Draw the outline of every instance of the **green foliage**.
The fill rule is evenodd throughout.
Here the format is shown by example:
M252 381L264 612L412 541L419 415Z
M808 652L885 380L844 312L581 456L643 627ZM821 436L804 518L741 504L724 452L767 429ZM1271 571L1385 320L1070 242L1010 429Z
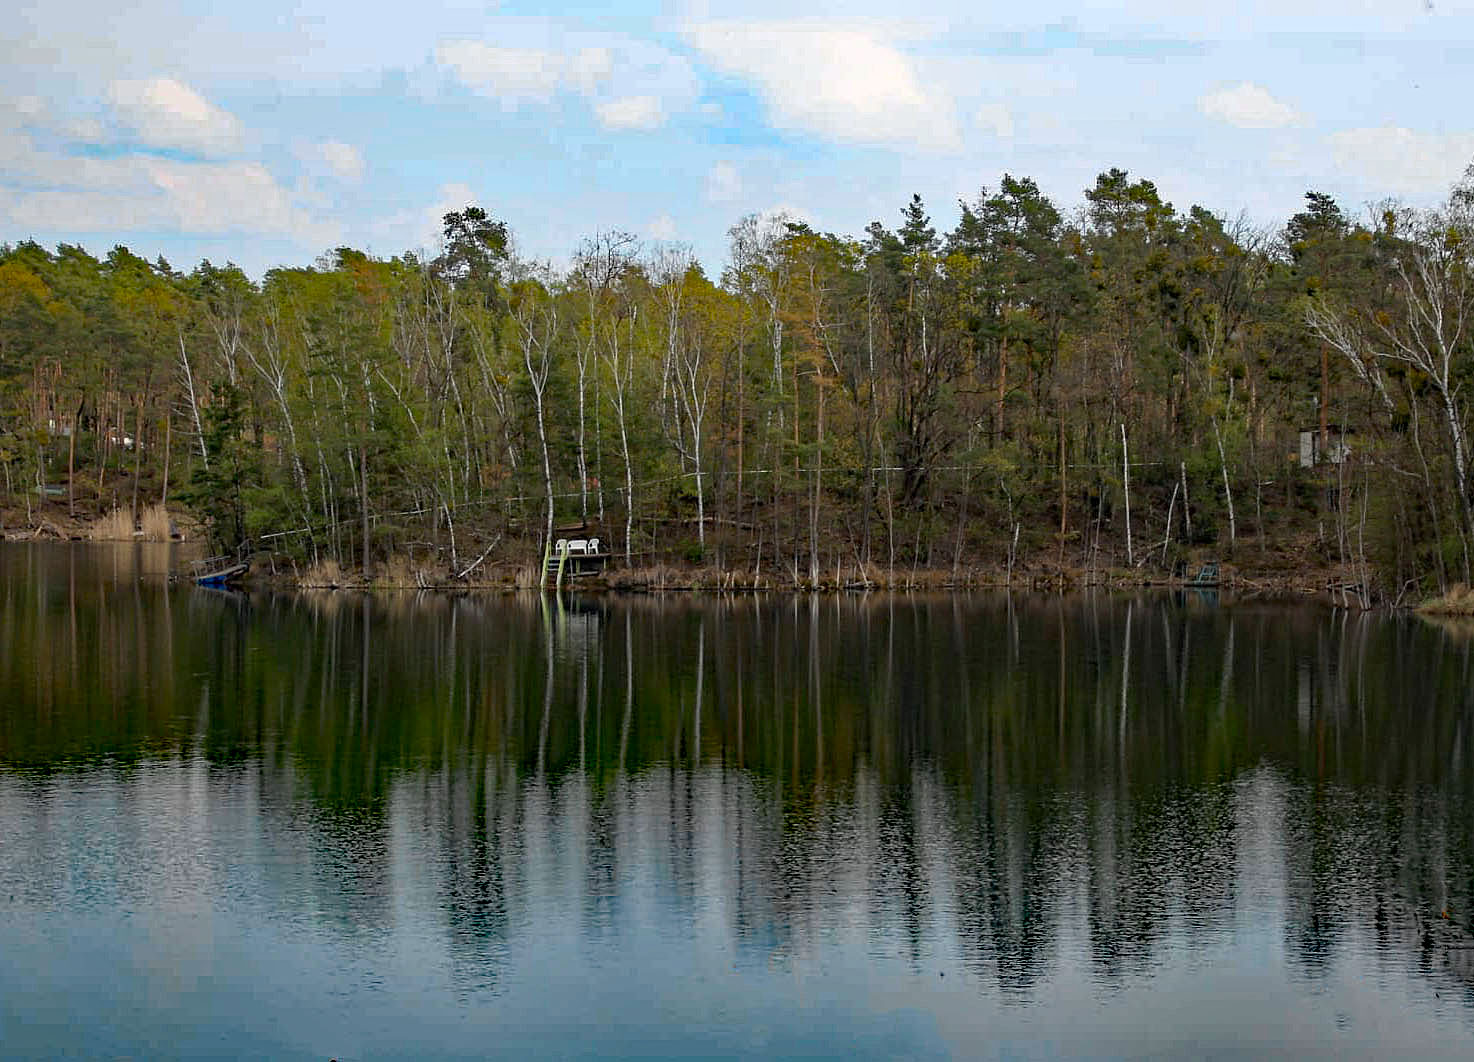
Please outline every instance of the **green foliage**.
M347 564L408 543L443 568L464 568L464 543L504 537L509 551L534 552L537 528L585 516L617 549L682 560L689 526L704 557L786 571L799 556L818 566L1000 554L1015 523L1024 549L1083 566L1125 546L1121 430L1128 429L1134 533L1182 539L1189 504L1195 546L1224 548L1231 497L1240 537L1251 523L1262 544L1328 527L1331 465L1297 468L1300 431L1345 426L1357 433L1348 473L1357 484L1395 475L1408 492L1372 504L1409 515L1376 534L1379 563L1407 578L1459 576L1474 528L1454 481L1457 428L1474 429L1464 405L1474 374L1467 336L1456 339L1447 368L1379 355L1378 338L1414 336L1404 277L1419 254L1453 281L1468 275L1474 194L1466 187L1435 213L1391 209L1371 228L1355 225L1332 198L1314 191L1274 240L1195 205L1179 213L1150 182L1115 168L1098 176L1077 215L1051 202L1031 179L1008 174L961 209L955 229L943 233L918 195L853 240L784 217L742 219L719 284L678 250L643 254L627 234L597 234L564 273L516 257L507 225L476 205L445 215L442 254L384 259L340 246L309 267L272 269L258 284L236 267L205 262L186 274L118 246L100 260L76 245L0 247L0 448L12 479L7 507L18 507L21 491L72 470L71 496L96 508L170 489L205 520L222 548L277 530L279 549ZM1312 320L1339 322L1360 347L1333 353ZM1466 310L1451 281L1443 319Z
M245 413L243 396L237 388L225 383L216 390L214 402L205 410L203 442L204 457L191 476L188 487L180 493L180 498L208 527L212 544L222 552L234 552L246 542L250 523L248 501L254 494L259 499L262 482L262 465L259 453L243 436Z

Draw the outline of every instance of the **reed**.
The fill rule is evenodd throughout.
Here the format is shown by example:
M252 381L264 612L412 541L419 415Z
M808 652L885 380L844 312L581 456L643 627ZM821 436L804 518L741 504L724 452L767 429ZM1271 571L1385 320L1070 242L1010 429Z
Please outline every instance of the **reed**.
M421 568L414 565L408 557L397 554L376 569L373 581L374 589L424 589L439 582Z
M1419 611L1434 615L1457 616L1474 616L1474 589L1461 583L1455 583L1449 589L1447 593L1438 598L1433 599L1420 606Z
M335 589L346 586L350 583L343 570L336 560L325 559L306 569L299 578L298 585L305 588L324 589Z
M519 589L533 589L539 587L542 573L541 564L528 565L517 568L513 574L512 585Z
M118 507L98 519L88 529L88 537L94 541L132 541L134 537L134 522L130 514Z
M163 504L153 504L142 511L139 522L143 540L151 542L166 542L171 540L172 522L168 510Z

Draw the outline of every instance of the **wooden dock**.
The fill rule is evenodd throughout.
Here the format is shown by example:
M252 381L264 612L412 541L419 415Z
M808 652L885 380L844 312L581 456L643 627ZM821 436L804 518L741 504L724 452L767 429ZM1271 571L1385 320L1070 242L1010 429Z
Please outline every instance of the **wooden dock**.
M1220 583L1220 571L1218 562L1214 560L1203 564L1195 576L1190 579L1185 580L1183 584L1185 588L1196 589L1200 588L1205 589L1217 588Z
M191 568L188 578L197 585L216 588L223 588L237 585L249 571L249 562L227 555L208 558L191 562Z
M543 563L542 584L545 588L550 583L557 589L561 590L566 580L601 575L611 556L598 536L585 538L560 538L550 544L544 555Z

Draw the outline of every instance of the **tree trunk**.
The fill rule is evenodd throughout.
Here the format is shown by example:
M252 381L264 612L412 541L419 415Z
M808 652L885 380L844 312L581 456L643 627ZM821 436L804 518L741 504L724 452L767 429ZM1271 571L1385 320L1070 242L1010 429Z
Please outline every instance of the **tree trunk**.
M1220 457L1220 465L1230 525L1230 549L1236 542L1236 524L1233 500L1227 466L1225 451L1217 418L1213 417L1213 424L1217 446Z
M580 486L581 520L586 523L588 518L588 470L586 454L586 387L587 369L585 356L581 355L578 359L577 368L578 413L577 450L577 466Z
M1058 412L1057 434L1058 438L1059 500L1059 530L1058 563L1062 569L1065 540L1067 532L1067 483L1066 454L1063 406L1061 402Z
M1001 339L1000 346L995 405L995 440L1001 442L1004 436L1004 408L1008 362L1007 336L1005 332Z
M362 566L364 581L368 581L371 575L370 556L370 523L369 488L366 444L361 442L359 448L359 456L362 534Z
M1474 536L1474 504L1471 500L1468 487L1466 443L1463 428L1454 396L1447 388L1441 386L1440 391L1449 430L1455 468L1455 482L1462 528L1461 538L1463 547L1463 577L1466 584L1471 581L1471 566L1468 547L1469 536Z
M1185 461L1180 461L1180 472L1182 492L1184 505L1185 537L1190 541L1192 537L1192 529L1188 490L1188 483L1185 468Z
M1171 540L1173 518L1175 513L1175 504L1181 485L1175 483L1169 506L1169 510L1166 521L1162 546L1162 564L1165 569L1168 548Z
M1319 404L1319 423L1320 453L1326 454L1329 442L1328 429L1329 390L1329 347L1322 343L1321 348L1321 374Z
M1129 467L1126 426L1123 421L1120 426L1122 446L1123 480L1125 511L1125 524L1128 567L1134 567L1131 520Z
M816 448L815 466L810 513L810 568L811 584L817 584L819 569L818 528L822 481L822 454L824 423L824 390L821 376L816 377L818 394L817 399Z
M626 425L621 406L620 417L620 427L621 441L625 470L626 496L625 502L626 510L625 535L625 561L627 568L631 562L631 547L633 516L633 483L632 464Z
M68 517L75 517L75 491L74 487L75 473L75 451L76 437L81 415L84 408L84 402L79 401L70 426L68 441Z
M546 504L545 523L545 541L551 544L554 522L554 497L551 476L550 458L547 438L542 387L534 386L536 415L541 451Z
M135 427L133 444L135 461L133 491L131 509L135 522L138 518L138 510L141 473L141 463L143 443L144 406L147 398L140 395L135 410Z
M181 367L185 376L186 392L202 462L207 472L209 468L209 460L204 438L199 403L192 370L188 357L182 333L181 332L178 339Z
M160 506L167 507L169 487L170 465L172 449L172 412L166 407L165 424L166 430L165 434L164 453L163 479L160 500Z
M98 405L99 414L98 419L98 477L96 493L99 503L102 502L105 478L105 474L109 443L109 429L107 413L107 404L105 399L100 398Z

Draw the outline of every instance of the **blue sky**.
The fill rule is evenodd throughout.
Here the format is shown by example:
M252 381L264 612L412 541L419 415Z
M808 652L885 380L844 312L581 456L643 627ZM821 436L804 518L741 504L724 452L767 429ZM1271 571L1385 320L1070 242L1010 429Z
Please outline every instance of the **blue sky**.
M201 0L18 0L0 15L0 241L78 242L99 253L118 242L181 266L232 259L255 274L275 264L301 264L342 243L386 255L435 247L440 214L475 201L510 223L522 254L561 262L596 229L626 229L647 241L687 242L714 272L724 263L727 231L744 213L783 211L826 230L858 235L872 219L892 224L913 192L923 195L939 228L1004 172L1031 176L1068 211L1099 172L1115 165L1152 179L1181 210L1195 203L1266 226L1282 224L1310 187L1335 194L1354 213L1389 196L1419 205L1439 200L1474 157L1474 118L1466 106L1474 57L1474 1L1238 3L1191 13L1178 3L897 5L697 2L686 4L373 3L259 1L227 15Z

